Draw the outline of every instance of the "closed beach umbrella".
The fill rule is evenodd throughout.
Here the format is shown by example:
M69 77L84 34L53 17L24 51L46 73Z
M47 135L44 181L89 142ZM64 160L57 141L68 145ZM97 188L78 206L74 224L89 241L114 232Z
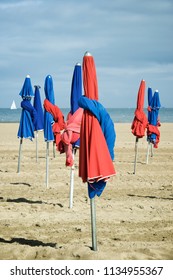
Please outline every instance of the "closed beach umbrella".
M148 87L148 109L147 107L148 113L148 125L151 121L151 109L150 107L153 95L152 92L152 88ZM147 157L146 162L148 165L149 151L151 148L151 156L153 156L152 145L148 136L147 137L148 144L147 151ZM147 126L147 130L148 132L148 128Z
M74 179L74 159L76 151L76 149L78 149L80 145L80 130L82 117L83 113L83 109L79 107L78 103L79 99L82 95L82 71L81 66L78 62L74 68L71 87L71 92L70 103L71 107L70 111L67 116L66 126L64 131L61 135L61 141L59 147L59 149L60 153L65 152L66 152L66 166L71 166L70 183L70 194L69 207L72 208L73 204Z
M152 122L151 121L151 111L150 107L153 95L152 92L152 88L149 87L148 90L148 123Z
M44 138L47 143L54 141L54 136L52 128L54 121L52 114L46 110L44 110ZM51 76L49 75L48 75L45 80L44 89L45 93L45 97L50 103L54 105L55 103L54 91L53 86L53 80Z
M158 128L160 126L159 115L159 110L161 106L160 102L159 93L157 89L154 93L154 94L151 99L149 104L148 105L148 112L149 116L148 121L149 123L147 129L147 137L148 143L154 144L153 145L154 148L158 148L158 144L160 140L160 132ZM148 152L147 150L147 154L148 156Z
M47 143L46 154L46 186L48 187L48 171L49 163L48 165L49 159L49 142L51 142L55 143L57 147L58 147L60 140L60 133L64 128L65 123L64 122L64 117L60 109L55 104L54 92L53 87L53 83L52 76L48 75L45 80L45 87L44 85L46 99L44 101L44 138Z
M34 128L35 131L39 131L44 129L44 117L42 103L41 101L40 90L41 87L38 85L33 86L35 87L35 91L33 105L35 109L37 112L37 121Z
M92 246L93 250L97 250L96 226L95 203L95 195L100 196L106 184L110 177L115 175L115 171L109 149L102 129L101 124L92 112L84 109L81 127L80 138L79 163L79 177L81 177L83 182L87 182L88 186L88 194L90 199L91 207L92 238ZM83 80L84 92L87 99L86 100L93 100L92 106L99 107L98 98L98 87L97 80L96 71L94 59L88 51L83 58ZM83 107L83 100L85 103L85 99L80 98L79 105Z
M34 136L34 127L37 121L37 113L35 109L31 104L31 99L34 95L31 83L30 77L31 76L27 75L24 82L22 89L19 94L22 97L23 101L21 102L21 106L22 110L21 115L19 127L17 136L20 138L19 154L18 165L18 169L17 171L19 174L20 170L21 153L23 138L33 140Z
M36 130L36 162L38 162L38 131L42 131L44 128L44 119L43 110L40 94L40 86L38 85L33 86L35 87L35 91L33 105L35 109L37 112L37 119L34 129L35 132Z
M135 149L135 155L134 172L135 175L136 171L137 155L138 151L138 142L139 138L142 138L145 134L146 129L148 122L147 118L144 111L144 106L145 88L145 82L146 81L142 80L138 91L137 102L137 106L134 114L135 114L131 127L133 135L136 136Z
M54 142L54 136L52 128L52 126L54 122L52 114L45 109L44 110L44 138L46 142L47 146L46 144L46 186L48 189L48 184L49 184L48 180L49 174L49 142ZM44 89L45 93L45 97L50 103L54 105L55 103L54 91L53 86L53 80L51 76L49 74L45 79Z

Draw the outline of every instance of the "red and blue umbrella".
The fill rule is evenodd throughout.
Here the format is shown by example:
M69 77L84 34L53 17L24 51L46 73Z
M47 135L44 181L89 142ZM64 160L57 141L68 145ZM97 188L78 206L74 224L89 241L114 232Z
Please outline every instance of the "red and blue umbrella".
M70 198L69 207L72 208L73 202L74 177L74 159L76 152L76 151L80 146L80 130L83 112L83 109L79 107L78 102L80 98L82 95L82 71L81 66L78 62L74 68L71 87L71 94L70 101L71 109L67 116L67 119L64 131L61 135L61 140L59 145L59 149L60 153L65 152L66 154L66 166L71 166L70 187Z
M115 175L115 170L112 162L114 158L114 154L115 134L114 125L109 115L103 105L98 102L98 89L95 65L93 57L85 54L83 61L83 81L84 85L85 97L82 97L79 101L79 105L84 108L84 112L81 127L80 141L81 141L79 157L79 176L82 178L83 182L88 182L88 193L90 198L94 198L95 195L100 196L107 182L110 177Z
M159 115L159 111L161 107L159 95L159 93L157 89L151 99L151 97L148 97L150 102L149 101L148 108L148 121L149 123L147 129L147 140L151 143L153 144L154 148L157 148L160 140L160 133L158 127L160 126ZM152 95L151 94L149 89L148 95Z
M44 110L44 138L47 143L46 150L46 186L48 189L49 181L49 142L54 142L54 134L52 128L53 123L54 125L54 120L52 114L45 109ZM54 91L53 86L53 80L51 76L52 75L47 75L45 79L44 89L45 93L46 100L49 102L54 105L55 103Z
M54 120L52 114L46 110L44 110L44 138L46 142L49 142L54 141L54 134L52 128L52 124L53 126ZM53 86L53 80L51 76L52 75L48 75L47 77L46 75L44 87L45 95L46 99L52 104L54 105L55 103L54 91Z
M73 115L74 115L75 112L80 109L78 102L80 97L82 96L82 69L80 64L78 62L75 66L73 74L71 89L71 100L70 98L71 109L70 114ZM78 148L80 145L80 138L72 144L73 148Z
M139 87L137 98L137 104L136 109L134 115L135 115L132 123L131 128L133 135L136 136L135 147L135 152L134 171L134 175L136 172L136 168L138 149L138 142L139 138L142 138L145 134L148 123L147 116L145 115L144 108L145 87L145 80L142 80Z
M58 147L60 140L60 133L64 128L64 117L61 111L55 104L54 91L53 87L53 83L52 76L48 75L45 80L45 85L44 87L46 99L44 101L44 109L45 107L44 116L44 136L46 143L47 141L46 158L46 185L48 188L48 173L49 149L49 142L51 142L55 143L57 147Z
M92 246L93 250L97 250L96 233L95 205L94 200L96 195L100 196L104 189L108 180L115 175L115 171L110 151L105 137L106 123L110 119L108 113L107 115L104 108L98 101L98 88L96 71L94 59L88 51L83 58L83 81L84 91L86 98L82 98L79 102L79 106L84 107L84 109L81 127L80 138L79 163L79 177L81 177L83 182L87 182L88 188L88 194L90 199L91 205L92 236ZM91 106L96 107L93 112L90 110ZM84 103L88 104L87 108L83 106ZM114 132L113 128L111 131ZM104 112L102 115L102 110ZM114 133L112 135L116 136Z

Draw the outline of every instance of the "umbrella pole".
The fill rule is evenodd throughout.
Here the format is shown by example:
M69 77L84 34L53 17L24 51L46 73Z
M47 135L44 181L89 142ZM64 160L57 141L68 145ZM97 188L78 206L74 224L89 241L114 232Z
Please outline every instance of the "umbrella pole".
M70 195L69 208L72 208L73 206L73 199L74 185L74 163L72 167L71 166L70 181ZM74 162L74 157L75 151L74 148L72 152L73 160Z
M17 174L18 173L20 173L20 168L21 156L22 146L23 138L20 139L19 151L18 164Z
M97 240L96 225L96 215L95 202L95 198L91 198L93 199L90 199L91 216L91 221L92 237L92 249L95 251L97 251Z
M38 131L36 131L36 162L38 162Z
M134 174L136 174L136 167L137 161L138 147L138 142L139 138L137 137L136 136L135 147L135 156L134 169Z
M148 141L147 151L147 155L146 164L148 164L149 153L150 147L150 141Z
M53 142L53 156L55 159L55 142Z
M153 144L151 142L151 157L153 157Z
M46 186L48 189L48 184L49 170L49 142L47 142L46 153Z

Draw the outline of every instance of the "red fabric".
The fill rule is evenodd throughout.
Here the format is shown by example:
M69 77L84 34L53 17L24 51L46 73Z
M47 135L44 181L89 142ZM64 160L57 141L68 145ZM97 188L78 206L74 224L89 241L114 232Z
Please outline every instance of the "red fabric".
M58 147L58 145L60 141L60 131L64 129L65 126L64 117L61 111L58 107L59 106L54 105L47 99L45 99L44 102L43 107L44 105L45 110L51 114L52 114L54 121L55 121L52 127L52 130L54 134L56 146Z
M158 128L159 125L160 127L160 123L159 122L158 126L156 126L149 124L147 128L147 135L149 135L153 133L156 134L156 140L154 144L154 148L158 148L158 144L160 141L160 132Z
M112 176L116 174L113 164L107 145L106 141L99 123L95 116L88 111L84 110L81 127L80 138L79 163L79 177L81 177L84 182L88 182L92 183L96 181L102 180L106 181ZM96 72L93 56L84 56L83 61L83 79L85 94L88 98L98 100L98 90Z
M83 112L83 110L84 109L80 108L72 115L71 113L68 114L66 123L65 128L65 129L61 135L61 140L58 146L58 151L59 149L60 153L66 153L66 166L72 166L74 162L72 151L72 144L76 142L80 137L80 130Z
M148 123L147 117L146 116L143 110L144 103L145 89L145 82L146 81L142 80L139 88L137 100L137 107L135 111L135 116L134 118L131 126L132 132L136 137L141 138L145 135L145 131L147 127Z

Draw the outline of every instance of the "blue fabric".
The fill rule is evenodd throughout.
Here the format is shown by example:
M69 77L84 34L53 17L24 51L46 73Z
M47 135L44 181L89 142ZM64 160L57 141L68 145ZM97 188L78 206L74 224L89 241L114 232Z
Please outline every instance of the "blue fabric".
M89 110L97 119L101 127L103 133L106 140L107 144L112 160L114 160L114 147L116 139L116 134L113 121L112 120L110 117L110 116L102 104L95 100L90 99L84 96L82 96L79 100L79 106L86 110Z
M34 129L36 131L45 129L44 128L44 117L42 105L41 100L39 88L39 86L35 86L35 95L33 105L35 109L37 112L37 119Z
M78 101L79 99L82 95L82 75L81 66L79 65L75 65L75 66L73 74L71 89L71 114L73 114L79 108Z
M155 91L155 92L150 103L151 110L150 114L150 118L149 123L154 126L157 126L159 111L159 110L161 107L159 96L159 92L157 91ZM148 140L153 143L156 141L156 134L152 133L154 134L152 134L148 136Z
M100 125L106 141L112 160L114 160L114 149L116 138L116 134L114 126L114 124L108 113L101 103L95 100L90 99L84 96L82 96L79 100L78 104L81 107L85 110L89 110L97 119ZM96 196L94 195L100 196L104 189L107 183L102 180L99 181L94 183L88 183L88 192L89 198L92 198Z
M29 97L33 97L34 95L34 94L31 83L30 77L26 77L22 88L19 94L23 99L27 99Z
M37 121L37 113L33 106L31 104L29 100L23 100L21 103L22 111L21 115L19 128L18 133L18 137L21 138L29 138L31 141L34 137L34 127Z
M54 135L52 130L52 126L54 122L53 116L48 112L45 109L44 112L44 137L45 141L54 141ZM48 75L45 80L44 88L45 94L46 99L48 99L54 106L55 104L54 92L53 85L53 80L51 76L49 75Z
M82 95L82 74L81 65L75 65L74 71L73 74L71 89L71 114L74 114L79 108L78 101L79 99ZM79 147L80 145L80 139L79 139L73 144L73 148L75 147Z
M148 106L152 105L151 104L152 98L153 97L152 90L149 86L148 91ZM149 124L151 120L151 113L152 112L148 111L148 120Z

